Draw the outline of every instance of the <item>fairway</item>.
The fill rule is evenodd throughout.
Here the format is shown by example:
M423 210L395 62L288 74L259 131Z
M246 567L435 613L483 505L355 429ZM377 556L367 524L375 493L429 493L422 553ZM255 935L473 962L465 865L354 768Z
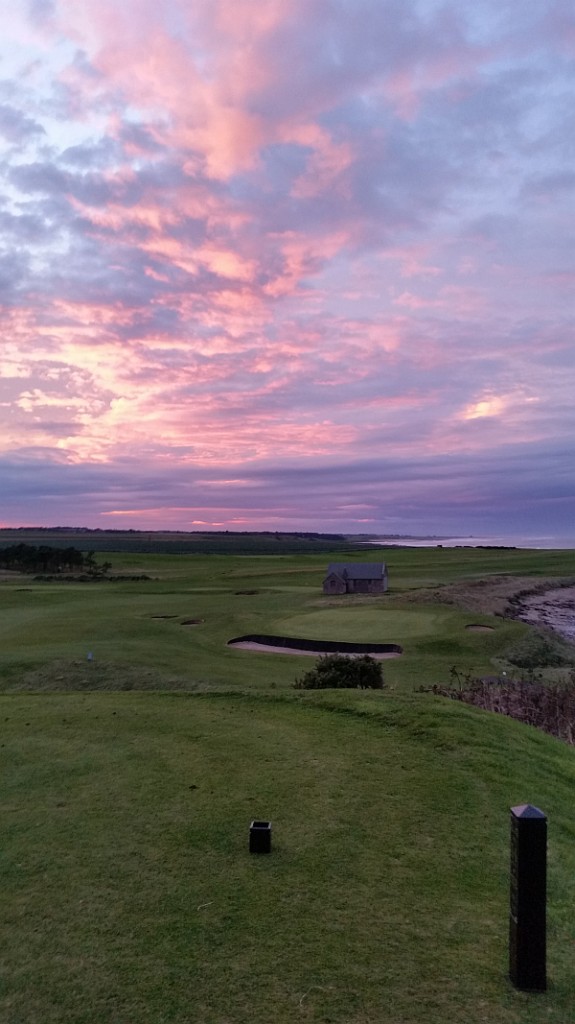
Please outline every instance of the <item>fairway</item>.
M389 604L382 602L376 608L363 606L353 607L350 602L347 606L338 608L328 608L323 611L311 612L306 615L296 616L277 622L277 628L288 635L335 640L390 643L407 640L412 637L426 636L444 628L446 618L453 613L449 609L401 610L390 609Z
M144 688L206 690L290 688L298 675L297 656L235 650L227 646L230 639L247 634L300 636L315 639L401 644L405 653L386 668L386 680L394 689L411 693L416 686L445 682L452 667L481 676L506 669L505 651L527 632L521 623L487 614L488 599L483 613L467 612L455 602L441 603L451 584L463 588L461 600L477 580L501 578L493 569L528 573L534 581L558 569L575 572L574 553L502 551L405 550L387 551L391 591L382 597L329 599L322 596L321 583L330 555L280 556L109 554L115 572L148 578L97 583L38 582L28 577L5 578L0 587L0 689L75 689L84 665L82 688L138 688L137 671L141 668ZM417 602L418 587L435 588L434 601ZM493 625L489 633L474 633L464 628L471 623ZM359 560L371 557L364 549L355 554ZM89 671L86 662L89 653L94 657Z

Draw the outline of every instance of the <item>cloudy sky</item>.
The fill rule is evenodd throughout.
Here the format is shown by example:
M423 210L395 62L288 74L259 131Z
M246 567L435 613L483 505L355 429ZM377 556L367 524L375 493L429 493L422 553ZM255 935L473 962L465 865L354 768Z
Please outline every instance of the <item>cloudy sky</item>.
M575 534L574 244L575 186L575 13L571 0L18 0L0 0L2 35L0 55L0 525L76 525L121 529L314 529L334 532Z

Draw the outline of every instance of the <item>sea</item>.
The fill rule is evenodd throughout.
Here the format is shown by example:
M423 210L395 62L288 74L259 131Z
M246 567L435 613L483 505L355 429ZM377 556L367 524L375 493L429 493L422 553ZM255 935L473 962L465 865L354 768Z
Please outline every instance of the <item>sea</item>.
M391 545L415 547L487 547L491 548L501 547L527 549L560 550L575 549L575 535L569 536L469 536L462 537L456 536L378 536L371 537L369 543Z

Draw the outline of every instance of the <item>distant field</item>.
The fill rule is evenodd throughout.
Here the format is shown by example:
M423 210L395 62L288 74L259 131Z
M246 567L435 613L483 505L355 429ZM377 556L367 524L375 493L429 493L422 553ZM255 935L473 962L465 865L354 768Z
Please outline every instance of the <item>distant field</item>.
M58 583L5 574L0 579L0 686L3 909L0 927L0 1020L13 1024L282 1024L562 1024L574 1018L575 980L573 973L575 848L572 811L575 770L574 750L517 723L417 691L419 686L449 681L451 667L488 676L508 666L507 653L535 635L528 627L499 615L509 594L552 578L575 576L575 552L396 550L386 552L391 586L384 597L323 598L320 586L327 562L339 555L157 555L119 552L107 555L116 573L145 573L152 578L133 582ZM518 994L507 983L508 807L525 801L539 805L550 816L549 993L536 998ZM310 659L231 650L226 641L247 632L402 644L404 655L383 664L388 688L380 693L294 691L292 684ZM273 820L273 855L255 859L247 854L247 828L253 816Z
M386 677L391 687L411 691L416 686L445 681L454 663L463 671L489 675L504 666L505 650L527 632L524 625L487 614L489 587L495 593L505 573L514 573L521 581L526 573L534 583L550 575L575 573L575 553L436 549L386 552L390 576L390 592L381 598L327 599L321 595L321 582L331 555L238 556L230 555L157 555L114 553L107 555L117 573L148 574L145 581L88 583L36 582L30 577L6 577L0 584L0 688L68 688L70 671L76 680L82 673L96 685L137 686L138 669L145 688L212 689L290 687L298 672L298 658L232 650L225 645L233 637L249 633L299 635L311 638L400 643L406 653L386 666ZM465 625L486 620L494 629L484 633L471 633ZM479 580L483 611L473 611L472 591ZM362 549L357 558L374 557ZM422 587L427 604L417 598Z
M139 552L147 554L269 554L320 552L335 550L346 551L355 546L344 537L337 535L310 533L260 532L201 532L155 531L151 532L59 529L0 529L0 547L21 543L64 547L73 546L83 551L106 552Z

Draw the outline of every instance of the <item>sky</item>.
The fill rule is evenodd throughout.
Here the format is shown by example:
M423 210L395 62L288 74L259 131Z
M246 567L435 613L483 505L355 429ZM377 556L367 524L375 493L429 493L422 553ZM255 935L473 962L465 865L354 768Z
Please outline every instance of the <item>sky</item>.
M567 0L146 0L0 0L0 526L61 525L113 529L313 530L335 532L575 535L575 277L573 231L575 208L575 8Z

